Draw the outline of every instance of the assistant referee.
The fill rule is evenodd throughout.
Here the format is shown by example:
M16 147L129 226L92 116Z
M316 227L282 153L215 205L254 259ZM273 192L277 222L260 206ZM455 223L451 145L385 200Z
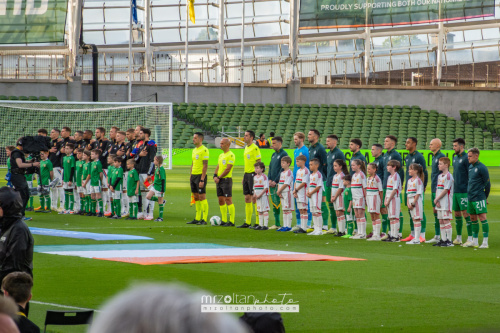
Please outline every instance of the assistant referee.
M235 161L235 157L234 153L230 151L230 140L227 138L222 138L220 145L223 152L219 155L218 164L216 167L213 178L216 184L216 188L221 214L221 219L222 221L221 226L231 227L235 225L235 207L232 201L232 172ZM229 222L227 222L227 215L229 211Z
M255 133L249 130L245 132L244 139L246 146L244 150L244 175L242 183L243 187L243 193L245 197L245 209L246 221L237 228L251 228L251 220L253 212L252 202L255 205L256 201L253 197L253 183L255 172L254 164L261 161L261 155L259 147L254 143ZM256 215L256 221L255 226L259 225L259 220L256 205L255 207Z
M193 136L193 143L195 146L192 153L192 161L190 181L191 192L194 198L196 207L196 215L195 219L186 223L189 224L206 225L208 216L208 202L206 199L206 185L209 151L203 144L204 135L200 132L196 132ZM203 218L201 217L203 212Z

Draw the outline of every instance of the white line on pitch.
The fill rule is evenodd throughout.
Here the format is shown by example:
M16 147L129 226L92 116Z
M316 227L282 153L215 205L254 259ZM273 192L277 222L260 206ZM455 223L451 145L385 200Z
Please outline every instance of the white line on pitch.
M100 311L92 309L86 308L76 307L72 306L64 305L53 303L49 303L37 301L31 300L30 303L52 306L56 307L72 309L79 310L93 310L96 312L100 312Z

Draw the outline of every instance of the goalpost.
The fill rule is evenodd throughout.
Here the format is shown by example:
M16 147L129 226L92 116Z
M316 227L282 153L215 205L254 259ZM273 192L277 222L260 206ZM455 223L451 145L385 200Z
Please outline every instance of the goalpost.
M140 125L151 130L151 139L155 141L158 147L158 154L164 157L164 167L172 170L172 140L173 110L172 103L125 103L103 102L49 102L27 101L0 101L0 167L5 169L7 159L5 147L16 143L19 137L37 135L38 129L45 128L50 133L52 128L60 129L65 126L70 127L73 135L76 130L91 130L95 133L96 127L105 127L107 136L111 126L116 126L125 131Z

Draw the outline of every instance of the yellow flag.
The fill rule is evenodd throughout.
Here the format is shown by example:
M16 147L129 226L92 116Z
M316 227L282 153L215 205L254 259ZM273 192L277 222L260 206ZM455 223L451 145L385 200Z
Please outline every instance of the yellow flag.
M195 17L194 4L194 0L187 0L187 1L189 8L189 17L192 23L195 24Z

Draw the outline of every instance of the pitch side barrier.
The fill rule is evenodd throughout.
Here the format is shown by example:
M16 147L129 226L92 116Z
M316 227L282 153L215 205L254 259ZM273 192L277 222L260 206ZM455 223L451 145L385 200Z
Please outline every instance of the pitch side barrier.
M191 165L191 149L173 149L173 166L187 166ZM479 160L489 167L500 166L500 151L492 150L481 150ZM244 166L244 149L232 149L231 151L235 154L236 159L235 166ZM210 153L209 165L216 165L218 162L218 157L221 152L221 149L209 149ZM267 166L270 161L274 150L270 149L261 149L262 160ZM425 157L428 166L431 166L432 154L430 150L419 150ZM368 162L372 162L374 159L371 155L370 150L366 149L361 150ZM451 159L453 158L454 152L453 150L441 150L441 152ZM343 149L347 161L350 161L352 154L348 149ZM408 152L407 150L396 150L402 155L403 163ZM285 149L289 156L293 156L294 149Z

